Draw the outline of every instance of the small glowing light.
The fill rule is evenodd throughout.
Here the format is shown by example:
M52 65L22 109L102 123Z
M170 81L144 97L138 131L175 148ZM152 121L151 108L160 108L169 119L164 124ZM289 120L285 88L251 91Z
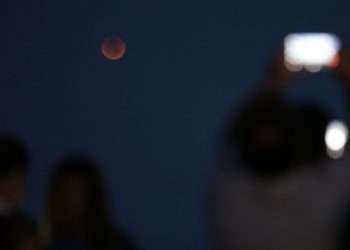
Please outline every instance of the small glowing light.
M325 139L326 144L328 153L332 158L337 158L341 157L344 151L344 149L348 139L348 129L345 123L341 121L336 120L329 123L326 130Z
M313 72L317 72L321 70L324 65L331 66L338 63L336 63L338 52L340 49L340 41L335 35L326 33L297 33L286 36L285 41L285 47L284 51L285 57L285 64L288 65L288 69L290 68L294 70L296 65L301 65L305 66L306 70Z

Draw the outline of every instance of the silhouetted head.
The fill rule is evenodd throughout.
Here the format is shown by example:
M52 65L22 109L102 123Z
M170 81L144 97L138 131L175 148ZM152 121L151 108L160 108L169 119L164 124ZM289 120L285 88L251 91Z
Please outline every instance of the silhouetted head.
M250 107L243 114L239 116L239 120L235 122L227 141L228 147L232 146L237 150L244 167L257 177L262 178L273 178L289 172L292 165L293 155L293 144L294 132L290 120L290 110L289 106L278 98L268 98Z
M294 112L293 122L296 130L295 154L295 158L296 162L301 163L316 163L324 158L327 154L326 150L326 145L324 141L325 134L327 126L329 120L328 116L320 107L311 105L302 105L304 106L297 107ZM311 164L316 166L318 164Z
M80 155L74 155L65 157L57 162L55 171L52 178L48 192L47 205L47 212L49 240L51 239L52 243L68 240L79 241L89 249L121 249L122 239L122 232L115 226L114 221L110 213L103 181L98 170L98 164L95 160L88 156Z
M56 166L56 170L53 175L49 189L48 198L48 215L53 231L57 233L63 232L68 233L85 228L89 230L94 227L99 227L100 224L107 223L109 216L107 206L106 196L101 177L98 171L98 165L95 160L84 156L70 156L59 160Z
M7 133L2 133L4 134L0 134L0 198L11 210L16 208L21 200L24 189L26 179L28 164L28 157L27 152L24 146L21 141L15 136L11 135Z

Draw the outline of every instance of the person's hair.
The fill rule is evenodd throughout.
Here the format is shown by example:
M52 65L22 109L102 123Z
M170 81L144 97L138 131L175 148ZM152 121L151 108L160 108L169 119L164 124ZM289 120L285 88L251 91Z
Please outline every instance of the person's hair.
M231 148L238 152L238 156L244 167L255 176L261 178L274 178L291 171L293 151L293 129L290 122L289 115L290 111L289 106L280 99L275 97L269 97L251 105L241 113L231 125L226 138L225 143L225 148Z
M26 171L28 167L29 158L25 147L20 139L16 136L9 133L4 132L0 132L0 179L15 170L21 170Z
M110 243L112 236L115 238L114 243L118 242L119 232L112 221L112 217L109 210L109 206L106 195L102 179L98 171L98 164L93 158L83 155L73 155L62 158L55 166L56 169L52 177L48 191L47 204L48 211L47 215L51 233L51 238L59 237L60 232L57 231L58 225L54 217L59 208L54 206L53 203L55 200L55 192L60 185L66 178L73 177L78 177L83 179L87 188L87 202L86 206L87 212L85 220L86 230L90 237L90 243L94 249L100 245L101 245L101 249L105 249L106 244Z
M297 107L294 112L294 116L293 121L295 125L296 131L296 146L302 151L297 160L306 163L313 163L323 159L326 154L326 145L324 141L324 137L329 119L328 114L324 110L317 106L309 104L304 104L304 105Z

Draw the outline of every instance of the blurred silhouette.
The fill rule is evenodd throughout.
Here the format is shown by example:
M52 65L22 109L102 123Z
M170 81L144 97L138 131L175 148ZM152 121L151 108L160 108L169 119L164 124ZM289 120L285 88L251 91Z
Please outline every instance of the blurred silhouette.
M30 219L19 211L19 206L21 202L24 191L28 168L28 156L25 148L22 144L20 140L16 137L7 133L2 133L0 136L0 249L9 250L31 250L38 249L38 242L35 225Z
M225 143L227 148L233 146L236 142L240 144L237 148L237 152L240 156L240 158L246 169L248 171L257 176L268 178L272 178L289 171L292 164L292 153L293 141L295 137L292 125L289 119L290 107L282 100L275 96L267 96L261 99L259 98L240 114L238 120L234 124L229 134Z
M48 191L46 212L47 218L43 233L46 249L55 250L73 250L84 249L91 250L95 249L104 250L110 249L117 250L130 250L135 249L133 242L128 237L120 228L115 226L110 212L106 194L104 188L103 181L98 171L98 166L97 162L89 157L83 156L70 156L60 160L56 165L56 170L52 177Z
M13 242L9 248L0 248L5 249L28 250L36 250L40 248L40 244L37 231L37 227L33 221L27 217L22 215L18 215L13 217L10 222L8 226L8 230L6 236L8 241Z
M338 160L331 160L327 155L327 150L324 140L327 124L331 118L319 107L309 104L294 107L282 98L281 91L295 77L300 73L290 72L284 65L281 55L273 64L262 87L243 107L225 131L219 165L212 184L210 211L210 220L213 237L213 247L217 250L318 250L334 250L338 244L340 229L343 225L344 208L349 199L350 156L346 155ZM339 75L344 76L344 70L337 68ZM350 90L350 76L345 82Z
M340 56L340 62L336 70L338 74L339 79L341 80L344 91L347 95L346 102L348 115L347 118L347 124L350 124L350 55L349 51L346 49L341 51ZM337 249L342 250L346 250L350 249L350 201L344 206L345 210L344 214L345 220L342 216L340 224L341 228L338 245ZM350 151L350 144L348 143L345 149L348 154ZM348 166L350 169L350 164ZM349 183L349 178L347 180Z

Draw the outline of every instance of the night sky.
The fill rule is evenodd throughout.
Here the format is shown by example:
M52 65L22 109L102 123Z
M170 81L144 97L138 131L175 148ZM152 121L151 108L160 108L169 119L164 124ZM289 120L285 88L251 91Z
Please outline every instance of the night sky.
M31 173L24 208L39 220L42 216L43 197L53 162L64 153L78 151L90 153L100 161L110 192L116 220L134 236L144 250L176 250L183 249L200 250L206 248L206 225L204 211L206 181L214 166L218 135L226 119L261 82L266 66L272 55L282 44L283 37L288 33L305 31L332 32L339 34L350 48L350 4L348 0L336 1L294 0L287 1L211 0L143 1L123 0L55 0L2 0L0 4L1 51L0 84L0 128L15 132L24 138L32 155ZM294 101L311 100L322 103L336 116L342 116L340 93L329 71L302 77L305 84L292 86L289 97ZM126 54L120 61L110 61L101 55L100 46L103 39L112 35L122 36L127 46Z

